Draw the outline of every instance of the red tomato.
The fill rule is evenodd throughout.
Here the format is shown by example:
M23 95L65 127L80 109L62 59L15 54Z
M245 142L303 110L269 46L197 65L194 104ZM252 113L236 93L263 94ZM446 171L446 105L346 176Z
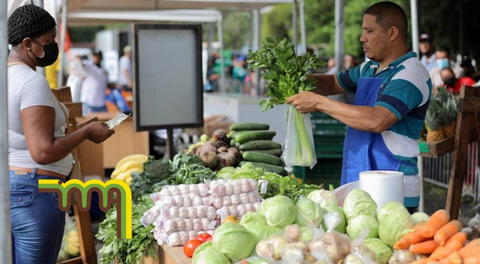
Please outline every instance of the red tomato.
M202 242L196 239L192 239L192 240L187 241L184 245L183 249L184 253L187 257L192 257L196 248L200 245L202 244Z
M203 243L209 240L210 238L211 240L211 235L207 233L203 233L199 234L196 238L198 240L202 242Z

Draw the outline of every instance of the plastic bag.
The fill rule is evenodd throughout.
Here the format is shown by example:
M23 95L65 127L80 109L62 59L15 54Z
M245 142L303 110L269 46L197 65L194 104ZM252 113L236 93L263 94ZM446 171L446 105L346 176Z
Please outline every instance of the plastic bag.
M310 114L301 114L294 106L288 106L286 113L286 124L287 132L286 134L284 151L282 157L286 165L290 167L293 166L301 166L313 168L317 161L315 152L312 127Z

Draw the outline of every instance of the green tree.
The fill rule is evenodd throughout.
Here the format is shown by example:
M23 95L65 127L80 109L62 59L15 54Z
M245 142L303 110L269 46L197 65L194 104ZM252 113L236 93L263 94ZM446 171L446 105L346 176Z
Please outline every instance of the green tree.
M250 14L243 12L229 12L224 14L224 20L223 22L224 32L223 36L225 49L238 50L244 46L249 45L250 33Z

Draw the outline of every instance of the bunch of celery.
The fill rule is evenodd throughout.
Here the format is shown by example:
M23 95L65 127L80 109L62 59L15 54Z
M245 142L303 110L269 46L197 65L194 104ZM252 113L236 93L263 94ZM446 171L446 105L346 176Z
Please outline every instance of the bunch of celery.
M261 102L261 109L264 111L270 109L275 105L284 104L287 98L296 94L302 91L314 90L314 81L306 77L318 66L318 60L315 55L305 54L297 56L295 52L294 45L286 39L278 41L271 38L267 38L259 50L249 52L247 61L250 69L262 71L262 75L266 83L266 94L267 98ZM311 136L311 131L307 131L305 124L305 116L292 107L287 111L293 111L292 116L297 138L292 142L298 142L293 146L285 146L285 148L292 147L294 148L295 157L293 162L284 161L289 165L309 166L315 163L316 158L314 153L313 140L310 140Z

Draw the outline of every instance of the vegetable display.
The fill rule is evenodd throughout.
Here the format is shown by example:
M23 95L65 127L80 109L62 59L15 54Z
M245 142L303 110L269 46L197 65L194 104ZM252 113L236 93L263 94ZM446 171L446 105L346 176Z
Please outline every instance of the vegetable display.
M247 62L250 68L254 70L260 69L266 82L266 94L267 98L260 103L263 111L270 109L275 105L284 104L287 98L296 94L302 91L314 90L314 81L306 77L318 66L317 57L308 53L298 56L296 55L294 45L286 39L278 41L268 37L259 50L255 51L249 51ZM288 126L294 127L294 133L289 137L288 132L285 146L286 154L294 153L294 156L285 155L288 159L284 160L288 165L309 166L316 163L315 151L313 147L313 137L311 132L305 122L306 118L310 123L310 116L299 113L294 107L289 107L288 112L292 114L291 119L287 119Z

